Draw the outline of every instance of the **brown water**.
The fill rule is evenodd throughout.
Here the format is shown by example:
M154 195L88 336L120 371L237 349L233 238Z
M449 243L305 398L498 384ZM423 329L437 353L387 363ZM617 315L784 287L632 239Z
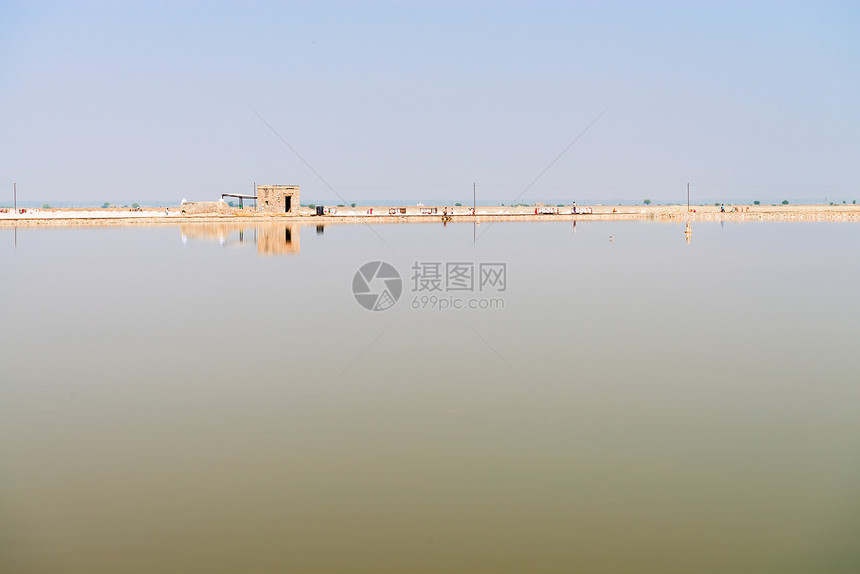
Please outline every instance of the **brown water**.
M860 572L860 361L857 327L860 316L860 225L811 223L697 224L688 246L680 225L624 222L547 223L382 225L371 230L365 225L231 227L40 229L0 229L0 573L230 572ZM506 262L507 283L502 310L415 310L410 270L415 262ZM404 294L392 309L374 313L359 306L350 290L356 269L370 260L388 260L403 276Z

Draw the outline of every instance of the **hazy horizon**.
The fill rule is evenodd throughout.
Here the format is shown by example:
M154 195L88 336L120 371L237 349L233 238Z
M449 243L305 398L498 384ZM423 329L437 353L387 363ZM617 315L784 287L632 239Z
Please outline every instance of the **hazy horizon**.
M859 81L856 67L858 6L847 3L558 3L349 2L345 3L89 3L71 6L12 2L0 9L0 204L12 203L12 182L18 182L19 202L137 202L217 199L223 192L250 191L253 182L300 184L303 203L441 202L460 197L470 203L473 181L486 201L532 203L560 198L597 203L683 202L687 181L694 187L694 201L837 202L860 199Z
M169 207L181 205L182 199L131 199L119 201L101 200L63 200L48 202L37 199L22 200L20 197L16 204L20 208L39 208L44 207L64 209L79 208L83 209L103 207L106 202L112 207L131 207L135 204L141 207ZM418 205L439 206L471 206L473 202L465 198L440 198L429 202L416 198L391 199L387 198L372 198L358 202L354 202L356 207L414 206ZM639 206L648 205L657 206L686 205L686 201L657 201L646 198L648 202L635 200L596 199L587 197L574 199L579 206L589 205L594 206ZM554 198L538 197L530 200L511 203L498 198L478 199L478 206L503 206L544 204L569 206L572 202L569 198ZM739 198L712 197L714 198L699 198L691 202L691 206L711 206L715 204L736 205L751 205L757 201L762 205L780 205L783 200L751 200ZM803 199L786 199L790 205L856 205L856 200L851 199L827 198L827 201L807 198ZM301 205L306 207L318 205L341 206L350 206L336 199L332 201L302 201ZM13 206L13 201L0 200L0 208L9 208ZM224 201L238 205L237 200L228 198ZM208 197L204 200L218 200L216 196ZM253 199L245 204L253 207Z

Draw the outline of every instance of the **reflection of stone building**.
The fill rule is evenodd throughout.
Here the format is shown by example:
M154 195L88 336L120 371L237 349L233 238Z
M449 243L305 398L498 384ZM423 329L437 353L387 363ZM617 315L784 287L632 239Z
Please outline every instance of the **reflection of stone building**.
M298 253L300 250L299 237L300 239L299 226L292 224L283 224L279 225L271 224L265 224L257 227L257 246L259 254L287 254Z
M231 234L233 232L242 228L234 224L222 223L209 223L195 222L193 223L184 223L180 224L180 232L183 239L191 239L214 240L224 243Z
M239 223L208 223L196 222L180 224L180 231L183 242L189 239L200 239L218 242L225 247L236 246L244 244L249 245L256 243L258 254L270 254L274 255L299 253L300 249L299 239L300 235L300 225L296 223L264 223L253 226Z
M299 186L295 185L256 185L257 207L257 212L278 213L284 213L293 215L297 215L299 211Z

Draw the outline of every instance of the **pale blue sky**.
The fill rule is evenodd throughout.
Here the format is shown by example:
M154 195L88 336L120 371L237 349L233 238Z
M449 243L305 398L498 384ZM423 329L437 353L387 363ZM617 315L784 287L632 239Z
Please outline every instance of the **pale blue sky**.
M781 200L860 200L860 8L858 3L720 2L359 2L231 3L189 2L0 3L0 203L9 203L13 180L23 197L40 201L113 201L207 199L226 191L251 192L251 182L301 184L303 202L341 202L254 114L258 111L348 202L380 199L471 200L471 183L477 181L480 197L513 200L604 108L609 110L519 201L550 199L683 201L688 180L699 198Z

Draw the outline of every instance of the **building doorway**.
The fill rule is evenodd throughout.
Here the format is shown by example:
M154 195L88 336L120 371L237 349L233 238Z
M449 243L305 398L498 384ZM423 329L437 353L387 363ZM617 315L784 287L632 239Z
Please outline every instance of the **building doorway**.
M292 197L290 195L286 195L288 196L285 196L285 213L289 213L291 209L291 201Z

